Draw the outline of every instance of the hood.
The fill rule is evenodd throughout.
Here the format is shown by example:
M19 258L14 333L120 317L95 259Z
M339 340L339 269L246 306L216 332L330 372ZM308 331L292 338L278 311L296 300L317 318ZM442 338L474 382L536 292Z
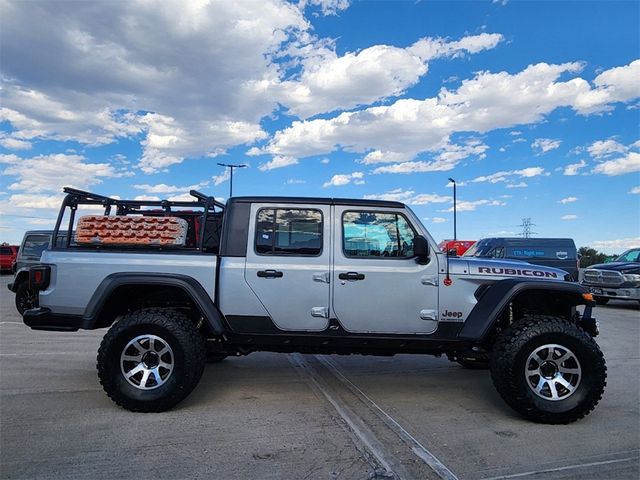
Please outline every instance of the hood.
M560 269L538 265L534 265L524 261L516 260L488 259L483 258L466 257L462 258L450 258L450 272L454 274L465 274L482 277L505 278L512 278L517 277L531 279L564 281L565 277L569 273Z
M611 262L613 263L596 264L587 268L590 269L608 270L617 271L623 273L640 273L640 263L636 262Z

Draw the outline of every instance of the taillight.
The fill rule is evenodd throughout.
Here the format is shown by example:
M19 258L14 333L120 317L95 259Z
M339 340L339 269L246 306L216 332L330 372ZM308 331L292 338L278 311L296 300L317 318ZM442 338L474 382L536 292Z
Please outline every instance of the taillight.
M49 266L38 265L30 268L29 273L29 284L30 288L37 291L44 290L48 287L50 280L50 274L51 270Z

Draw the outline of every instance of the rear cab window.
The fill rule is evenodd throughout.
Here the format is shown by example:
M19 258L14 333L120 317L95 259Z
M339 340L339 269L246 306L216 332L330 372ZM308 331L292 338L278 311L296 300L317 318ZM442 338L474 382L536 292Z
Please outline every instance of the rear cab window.
M413 247L416 234L412 227L404 215L398 213L386 212L358 211L345 211L342 216L343 252L347 258L410 258L414 256Z
M258 211L256 221L255 252L259 255L306 256L318 256L322 254L323 236L323 216L321 211L312 209L264 208Z

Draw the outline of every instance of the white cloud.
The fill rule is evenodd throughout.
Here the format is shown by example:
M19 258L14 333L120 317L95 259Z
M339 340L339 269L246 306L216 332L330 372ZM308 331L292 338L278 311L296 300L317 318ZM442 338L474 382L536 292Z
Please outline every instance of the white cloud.
M261 164L258 168L262 171L267 171L275 169L282 168L293 165L298 164L298 159L288 156L277 155L273 157L271 161Z
M517 183L508 184L507 183L506 188L514 189L512 188L524 188L528 187L528 184L525 182L521 182Z
M475 211L477 207L482 206L505 206L506 202L495 200L491 200L481 199L483 200L469 201L457 201L456 208L458 212ZM440 211L447 212L453 212L453 206L448 209Z
M467 182L463 181L456 181L456 187L460 187L467 186ZM445 186L447 188L453 188L454 183L449 181Z
M326 158L321 159L320 163L323 164L328 164L330 163L330 159L325 157Z
M578 216L573 214L569 214L561 217L561 220L566 220L564 221L571 220L575 220L579 217Z
M633 187L629 192L631 194L640 194L640 186L635 186L637 187Z
M346 110L402 94L410 87L416 84L428 70L428 61L443 57L454 57L477 53L483 50L494 48L503 39L502 35L484 33L454 41L438 38L422 38L406 49L388 45L375 45L356 52L348 52L341 56L333 49L327 47L318 49L302 59L302 72L297 79L280 82L276 79L265 87L273 95L294 114L302 118L307 118L320 113L338 110Z
M578 200L578 198L573 196L569 196L558 201L558 203L563 204L573 203L574 202Z
M597 165L593 170L594 173L604 174L610 176L616 176L640 171L640 153L636 152L629 152L623 157L616 159L606 161Z
M28 150L32 148L31 142L17 138L8 133L0 132L0 146L6 149L11 150Z
M252 142L266 136L258 122L277 107L278 98L265 95L260 85L281 81L290 63L276 61L286 55L296 60L307 51L311 54L326 42L309 34L311 26L297 6L281 0L240 2L198 2L160 1L99 2L90 5L42 2L28 5L20 2L3 6L3 26L0 39L3 47L3 107L0 118L9 121L15 130L14 139L26 141L39 139L74 140L87 145L98 145L141 134L143 140L142 168L147 172L162 170L189 157L201 157L218 154L231 146ZM341 8L344 2L322 3L321 9Z
M332 186L343 186L348 184L352 182L352 181L356 184L364 184L364 172L354 172L350 174L337 174L332 177L329 181L324 183L323 186L325 188Z
M615 239L607 240L597 240L593 242L593 247L599 250L605 251L606 253L613 252L622 253L622 251L632 248L640 247L640 237L630 237L628 238Z
M514 136L518 136L522 135L522 131L516 130L514 130L509 132L509 135Z
M640 95L635 89L617 88L613 83L594 87L578 76L559 82L560 76L575 74L583 68L579 62L556 65L540 63L515 74L480 72L473 79L464 80L457 90L451 91L443 88L437 97L422 100L400 99L389 105L377 106L354 112L344 112L334 117L303 121L295 121L288 127L277 132L261 150L265 153L302 157L325 154L337 150L366 154L373 151L385 152L377 157L395 155L410 162L404 166L400 163L377 169L377 173L409 173L419 171L446 171L456 164L455 159L445 163L444 159L414 160L417 155L425 152L435 154L450 142L450 136L457 132L474 132L483 133L491 130L540 122L558 107L570 107L581 115L611 109L614 102L629 101ZM607 81L625 84L626 78L640 67L640 60L622 68L621 74Z
M493 174L477 177L471 181L474 183L479 183L488 182L493 184L501 182L506 182L511 177L515 176L523 178L530 178L546 174L545 169L541 167L528 167L523 169L507 171L500 171ZM518 187L509 187L513 189Z
M447 222L447 219L442 217L433 217L430 219L431 223L438 224Z
M564 169L564 175L567 176L574 176L579 174L579 170L585 167L588 164L583 160L581 160L577 163L567 165Z
M395 189L388 192L380 194L369 194L364 196L365 199L383 200L390 201L396 201L414 205L423 205L433 203L445 203L452 202L453 198L450 196L441 196L437 194L416 194L416 192L412 190Z
M549 151L556 149L561 145L562 141L558 139L537 138L531 145L532 149L537 150L541 155Z
M319 8L322 14L326 16L331 15L337 15L340 11L348 8L350 4L350 0L300 0L299 6L302 10L308 6L320 7Z
M597 158L607 157L617 153L624 153L627 151L627 147L612 139L601 141L597 141L587 147L587 150L592 157Z
M158 196L156 195L152 195L142 194L144 195L139 195L134 197L134 200L141 201L158 201L162 199Z
M59 209L61 205L64 195L61 194L57 195L30 194L20 193L11 195L3 204L12 208L43 209ZM9 214L9 210L2 209L5 210L2 214Z
M215 186L217 186L229 180L230 180L231 172L229 168L225 168L223 172L219 175L216 175L212 177Z
M141 190L148 194L158 194L181 193L187 192L187 193L191 190L196 190L203 187L207 186L209 182L205 182L201 183L187 186L178 186L163 184L149 185L151 184L137 184L132 186L136 189Z
M9 155L0 155L0 163L8 166L2 171L3 175L17 177L15 182L9 184L8 189L14 191L27 191L31 193L54 192L60 192L64 186L85 189L101 183L103 179L123 176L110 163L89 163L84 156L75 154L61 154L41 155L29 158L21 158L11 154Z
M306 180L300 179L291 178L286 181L287 186L288 185L301 184L305 184L307 183Z

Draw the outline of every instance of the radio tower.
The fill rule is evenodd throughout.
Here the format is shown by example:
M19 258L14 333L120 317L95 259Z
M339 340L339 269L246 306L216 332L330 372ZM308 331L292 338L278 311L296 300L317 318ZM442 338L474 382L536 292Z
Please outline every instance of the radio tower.
M529 238L536 233L531 231L531 227L536 225L531 222L531 217L527 217L522 219L522 224L519 226L523 229L522 230L521 236L524 238Z

